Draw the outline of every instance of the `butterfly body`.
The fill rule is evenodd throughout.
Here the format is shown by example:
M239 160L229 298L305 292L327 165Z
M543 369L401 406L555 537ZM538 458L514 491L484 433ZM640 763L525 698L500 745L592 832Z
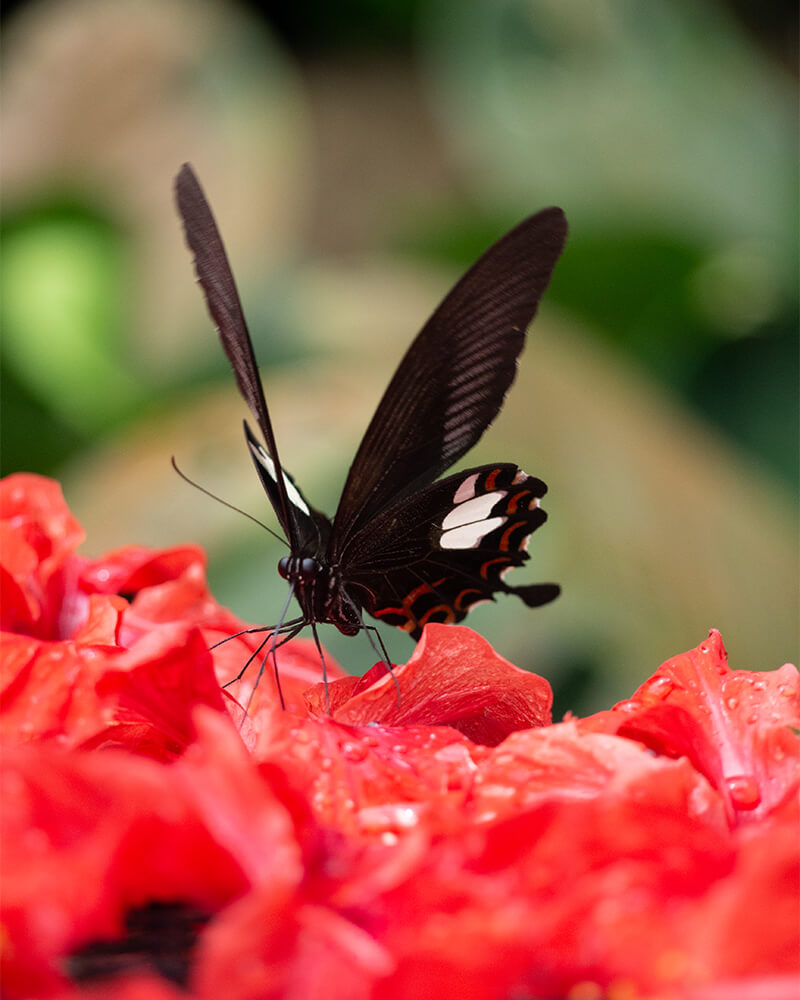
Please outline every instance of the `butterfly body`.
M526 562L528 538L547 518L539 503L547 490L543 482L508 462L482 466L438 478L470 449L499 411L514 377L527 326L534 314L566 237L566 223L560 209L547 209L524 221L490 248L454 287L410 346L382 398L353 461L333 521L311 505L281 465L247 327L223 245L206 199L189 165L185 165L176 181L177 198L201 287L242 394L260 427L264 444L245 421L245 438L258 474L287 538L289 551L278 567L300 605L302 617L288 624L331 623L348 636L364 628L363 611L418 638L427 621L458 622L475 606L499 593L514 594L530 607L548 602L560 592L554 583L512 587L503 580L507 571Z

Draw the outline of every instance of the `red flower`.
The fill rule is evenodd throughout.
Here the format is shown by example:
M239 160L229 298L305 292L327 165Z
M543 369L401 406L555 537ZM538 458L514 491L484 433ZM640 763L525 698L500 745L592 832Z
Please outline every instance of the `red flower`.
M148 755L166 758L181 752L192 738L191 710L198 702L222 710L223 700L214 672L222 683L234 678L264 636L247 634L208 653L208 646L248 627L212 598L205 583L205 555L196 546L183 546L159 552L131 546L93 560L75 554L84 534L66 506L58 484L35 476L17 475L0 482L0 528L3 542L0 582L3 588L3 655L0 664L0 735L14 739L55 739L65 746L124 744ZM288 704L305 714L304 691L320 677L315 644L300 640L278 650L284 694ZM273 696L275 682L271 668L260 685L260 697ZM339 677L339 668L331 661L329 673ZM191 625L201 626L202 634L191 635Z
M149 917L157 924L159 907L171 906L175 921L184 918L200 929L219 909L254 885L266 885L279 906L286 906L303 873L291 815L252 765L232 726L212 713L203 721L201 737L180 762L169 768L121 751L69 753L34 745L5 752L3 780L3 924L10 944L4 975L5 990L12 996L47 996L65 983L64 968L76 979L91 978L91 964L102 941L124 938L133 914L142 935Z
M74 552L83 535L53 483L20 475L0 484L5 632L0 653L2 761L0 944L5 996L35 1000L230 998L234 1000L380 1000L631 996L691 1000L788 1000L796 995L800 949L797 913L800 862L798 677L792 666L764 674L729 670L719 635L664 664L628 701L587 719L551 724L547 682L512 666L467 628L429 625L409 662L388 672L380 663L360 678L346 677L331 663L327 699L314 643L294 641L276 651L287 710L278 703L267 631L249 632L210 650L215 643L247 628L208 593L202 552L190 545L159 552L129 547L92 561ZM222 687L260 649L232 698ZM246 716L242 713L262 664L265 671Z

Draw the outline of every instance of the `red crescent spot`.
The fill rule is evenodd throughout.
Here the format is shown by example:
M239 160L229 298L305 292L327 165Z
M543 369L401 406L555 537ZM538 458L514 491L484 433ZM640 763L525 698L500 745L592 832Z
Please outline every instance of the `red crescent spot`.
M482 564L480 572L483 579L488 579L488 568L495 563L509 563L510 559L507 557L496 557L496 558L488 560Z
M426 613L418 622L419 626L424 626L430 619L431 615L439 611L445 611L447 614L444 624L450 624L455 622L455 614L452 608L447 605L443 604L435 606L427 611Z
M459 593L454 603L455 609L459 611L466 611L469 609L464 607L462 602L468 594L476 594L480 597L483 592L475 588L466 588Z
M509 501L506 507L506 513L516 513L520 500L524 497L531 494L532 490L524 490L514 495Z
M484 487L486 492L491 492L494 490L496 478L499 476L502 470L499 469L495 469L486 476Z
M509 537L511 533L519 527L525 525L526 521L518 521L520 522L515 522L504 531L498 546L501 551L508 551L510 544Z

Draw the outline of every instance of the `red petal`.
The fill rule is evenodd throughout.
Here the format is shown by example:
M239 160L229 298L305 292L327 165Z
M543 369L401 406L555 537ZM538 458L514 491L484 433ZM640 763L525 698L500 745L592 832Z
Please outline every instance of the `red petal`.
M0 671L3 687L0 703L0 732L6 742L40 739L55 739L63 746L75 746L92 737L109 723L107 707L97 695L96 684L119 651L106 646L84 645L70 641L49 643L27 637L4 634L0 656Z
M304 719L274 708L260 711L252 720L254 743L251 751L258 760L277 765L287 776L290 784L309 800L319 822L354 835L390 837L408 833L424 821L444 828L463 825L461 808L474 779L476 767L472 752L479 749L462 735L447 727L407 727L395 729L381 726L348 727L327 719Z
M614 732L640 741L656 751L673 757L686 755L700 772L705 775L725 801L732 821L750 821L767 815L800 787L800 741L790 728L800 721L800 686L797 669L789 664L771 672L730 671L720 633L712 631L708 640L695 649L666 661L629 701L581 722L581 728Z
M633 742L616 736L582 732L575 722L565 722L554 726L512 734L502 745L492 750L480 761L468 804L469 809L478 823L514 816L550 800L563 801L600 798L607 802L631 795L633 786L646 789L655 781L661 785L659 795L663 798L669 787L676 798L676 806L692 815L703 815L706 823L718 822L723 829L724 821L719 801L703 779L683 761L678 767L674 761L655 757Z
M22 473L11 475L0 481L0 520L8 521L14 529L22 534L35 551L39 562L45 564L46 571L50 572L78 547L85 537L83 530L66 505L60 485L56 481L35 475Z
M457 729L474 742L494 747L514 731L549 724L552 696L549 684L542 678L514 666L494 651L489 643L467 627L428 624L408 664L394 668L392 675L386 673L368 688L359 690L340 705L335 683L331 685L332 696L338 706L332 714L337 721L352 725L375 723L388 726L450 726ZM312 711L319 716L326 712L324 693L318 686L306 695Z
M182 626L165 626L144 637L130 650L115 659L97 683L97 694L115 706L112 724L96 737L91 745L120 745L140 754L166 760L180 754L196 738L192 713L197 706L205 705L227 716L227 710L214 672L212 659L200 631Z
M46 638L69 637L85 613L85 607L77 592L76 578L80 561L72 554L84 537L82 530L67 508L59 485L54 481L27 474L17 474L0 481L0 539L3 565L2 594L4 600L2 621L4 629Z
M186 545L160 550L154 550L139 546L129 546L107 553L98 559L88 562L81 573L81 582L88 589L94 592L135 594L144 589L179 578L191 566L196 564L203 568L206 564L205 552L197 546Z

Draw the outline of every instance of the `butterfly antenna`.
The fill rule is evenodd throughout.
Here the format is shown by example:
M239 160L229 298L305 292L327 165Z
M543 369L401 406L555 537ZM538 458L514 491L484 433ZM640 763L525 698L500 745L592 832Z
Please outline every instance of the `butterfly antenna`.
M288 543L285 539L254 516L219 497L193 480L179 468L173 455L171 458L171 463L174 469L180 477L190 485L221 504L253 521L283 544L288 547Z

